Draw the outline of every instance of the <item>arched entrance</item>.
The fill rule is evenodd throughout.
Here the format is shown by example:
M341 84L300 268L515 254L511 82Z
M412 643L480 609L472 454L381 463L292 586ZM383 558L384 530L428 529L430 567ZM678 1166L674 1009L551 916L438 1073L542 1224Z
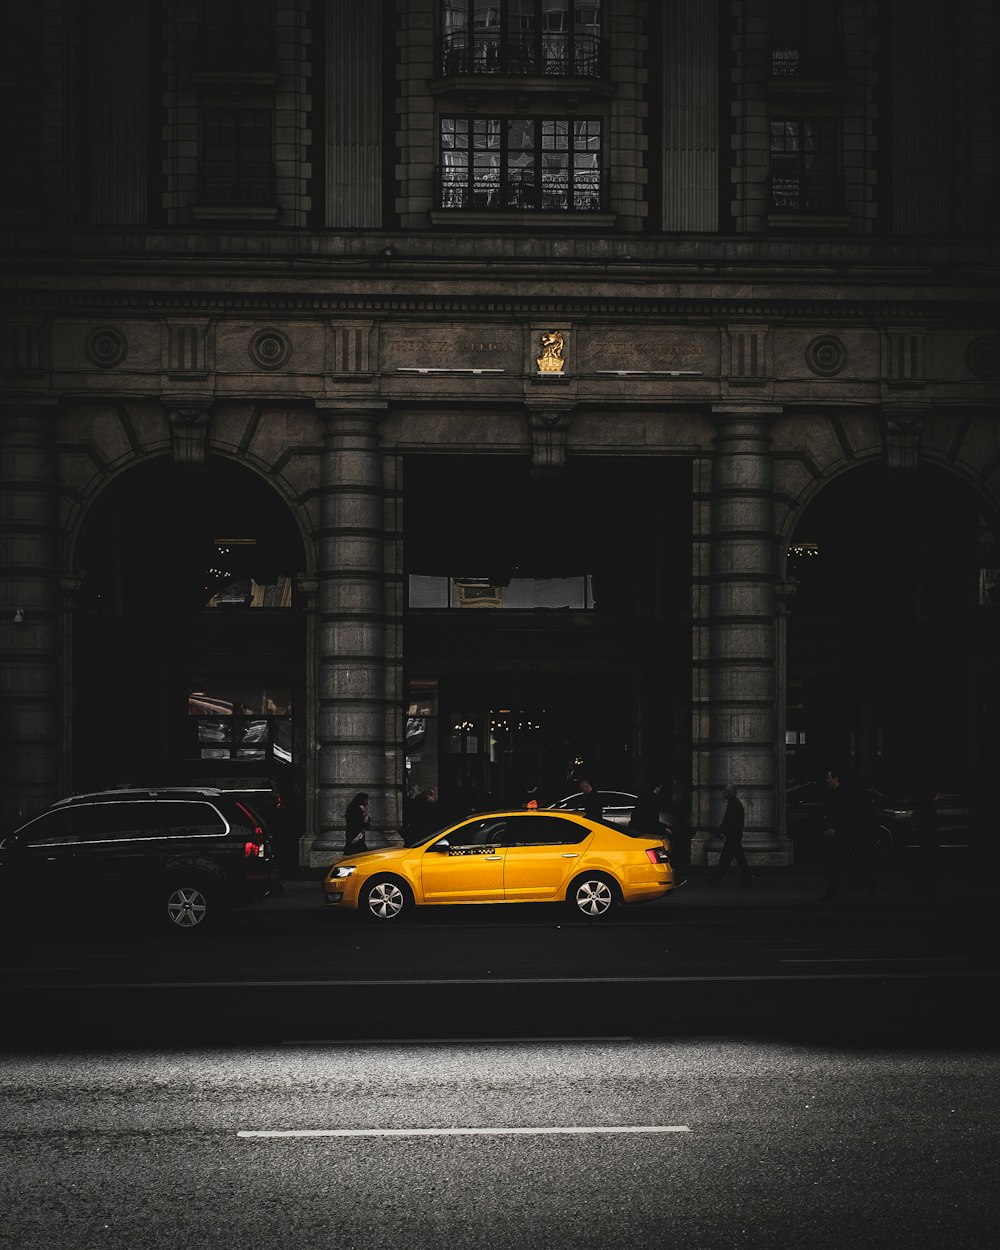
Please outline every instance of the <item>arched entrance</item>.
M789 782L821 778L832 759L852 764L858 777L886 792L906 793L931 776L942 789L979 792L997 756L1000 703L1000 655L997 592L997 522L969 484L943 469L922 465L908 472L869 466L853 469L823 489L802 515L789 548L787 571L795 590L789 605L786 720L786 761Z
M72 782L75 789L120 784L208 784L260 790L262 807L278 804L279 856L287 866L296 863L295 812L301 805L304 622L295 599L294 577L305 569L304 543L292 517L275 490L249 469L221 458L210 458L204 468L190 469L163 458L130 470L105 491L90 510L76 545L74 567L80 579L74 622Z

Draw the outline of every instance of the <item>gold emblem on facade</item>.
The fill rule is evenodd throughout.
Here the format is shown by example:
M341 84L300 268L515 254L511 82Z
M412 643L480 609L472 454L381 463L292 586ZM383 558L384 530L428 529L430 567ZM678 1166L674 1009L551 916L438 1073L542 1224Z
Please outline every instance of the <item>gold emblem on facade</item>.
M549 331L541 335L541 355L536 360L539 372L558 373L564 369L565 361L563 357L563 350L564 340L562 334L557 331Z

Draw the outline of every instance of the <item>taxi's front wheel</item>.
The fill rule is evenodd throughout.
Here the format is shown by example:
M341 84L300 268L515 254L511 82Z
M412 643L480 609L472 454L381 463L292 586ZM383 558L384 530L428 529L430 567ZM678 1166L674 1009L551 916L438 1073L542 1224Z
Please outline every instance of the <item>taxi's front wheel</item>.
M407 913L413 904L412 896L407 886L400 880L389 877L375 878L365 886L361 894L359 912L361 916L382 922L395 920Z
M609 916L620 902L620 892L617 885L612 878L601 873L589 873L580 876L573 881L567 894L567 901L573 914L589 920L603 919Z

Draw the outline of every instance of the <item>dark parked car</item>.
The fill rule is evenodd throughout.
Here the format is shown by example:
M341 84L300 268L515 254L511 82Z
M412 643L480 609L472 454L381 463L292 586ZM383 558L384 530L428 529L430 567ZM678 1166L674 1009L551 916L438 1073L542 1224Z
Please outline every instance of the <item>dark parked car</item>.
M599 790L597 794L603 808L603 820L608 823L621 826L628 826L637 797L634 793L605 790ZM549 805L549 810L583 812L585 795L578 791Z
M974 809L967 798L958 794L940 793L936 808L937 843L940 855L977 846L979 829ZM914 828L915 801L914 797L892 798L876 794L878 819L884 837L890 839L890 852L903 852L917 844Z
M793 843L793 858L798 865L819 863L828 788L824 781L807 781L789 786L786 793L786 809L787 827ZM868 791L873 815L874 855L882 863L899 862L916 844L913 822L915 801L910 797L891 798L874 788ZM976 845L978 828L973 809L968 800L959 795L942 793L937 806L938 842L942 853L967 849Z
M139 911L176 933L203 930L229 907L238 907L280 892L270 838L264 821L246 799L215 789L165 788L137 790L123 789L69 796L28 820L0 841L0 891L4 914L53 908L80 913L99 922L117 921L124 912Z

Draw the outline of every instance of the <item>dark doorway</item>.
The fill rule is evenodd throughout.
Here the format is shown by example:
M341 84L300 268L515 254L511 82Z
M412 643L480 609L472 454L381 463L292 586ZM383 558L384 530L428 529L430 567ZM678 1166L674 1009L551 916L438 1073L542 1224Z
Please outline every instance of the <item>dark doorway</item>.
M995 518L988 517L971 487L942 470L922 466L909 472L859 467L825 488L804 514L789 552L788 572L797 585L790 606L788 645L788 779L804 781L823 775L830 760L853 761L857 774L886 792L905 792L932 776L943 789L963 789L975 784L989 764L999 706L987 706L1000 660L997 632Z
M283 814L282 860L298 859L292 840L301 793L301 718L304 662L302 618L295 601L294 579L305 567L302 539L279 494L254 472L226 460L212 458L204 469L181 468L165 458L130 471L102 495L89 514L76 552L80 587L75 610L72 768L74 789L123 784L206 784L268 792Z
M634 791L646 772L663 777L689 773L692 496L690 462L648 457L574 457L560 474L538 478L525 457L413 456L405 463L406 654L409 787L465 792L470 785L489 803L518 803L531 780L557 800L575 788L565 782L575 759L605 787Z

